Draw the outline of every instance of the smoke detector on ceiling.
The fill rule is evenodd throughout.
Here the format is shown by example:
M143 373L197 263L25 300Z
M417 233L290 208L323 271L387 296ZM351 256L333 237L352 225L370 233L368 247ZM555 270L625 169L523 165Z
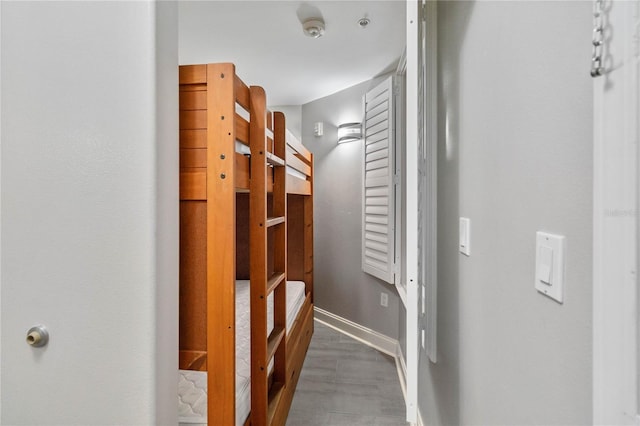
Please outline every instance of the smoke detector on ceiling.
M362 18L358 20L358 25L362 28L364 29L365 28L370 24L370 19L365 16L365 17Z
M325 29L325 24L322 18L312 18L303 22L303 30L306 35L313 38L317 38L321 37L324 33Z

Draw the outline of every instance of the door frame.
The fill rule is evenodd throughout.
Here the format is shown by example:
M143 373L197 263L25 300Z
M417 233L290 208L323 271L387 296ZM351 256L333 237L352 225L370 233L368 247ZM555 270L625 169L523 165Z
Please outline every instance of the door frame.
M418 50L419 46L418 15L418 0L406 0L406 96L406 132L405 157L406 195L406 207L404 221L406 225L406 245L405 254L406 274L403 278L406 284L406 389L406 420L413 424L417 422L418 404L418 325L418 241L417 236L418 222L418 205L417 201L418 183L418 145Z
M638 350L640 342L638 283L637 269L639 264L638 250L640 246L639 217L640 184L638 179L640 167L640 126L638 117L640 110L640 0L633 0L625 2L612 2L605 12L605 49L611 49L614 54L603 76L593 79L594 94L593 265L593 424L640 425L639 407L640 403ZM608 25L615 25L616 40L606 40Z
M0 54L0 188L2 188L1 175L2 175L1 171L2 145L2 59ZM2 301L2 273L1 269L2 261L1 244L2 238L1 215L2 197L0 197L0 310L1 312ZM0 424L2 424L2 371L0 367ZM2 10L3 2L0 0L0 50L1 52L2 40ZM0 364L1 366L2 354L2 325L1 314L0 316Z
M406 81L406 148L405 152L406 194L406 245L405 249L406 281L406 333L407 339L406 352L407 422L421 424L419 405L419 366L422 359L427 363L437 362L437 148L438 142L437 123L437 0L407 0Z

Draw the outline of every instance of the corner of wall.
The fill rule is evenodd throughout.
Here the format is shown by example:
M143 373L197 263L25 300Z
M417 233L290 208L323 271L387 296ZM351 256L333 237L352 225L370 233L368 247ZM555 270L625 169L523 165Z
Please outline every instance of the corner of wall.
M178 108L178 14L176 2L156 1L155 6L155 79L156 109L155 113L156 157L156 194L155 217L156 234L155 249L155 334L155 411L154 415L156 424L177 424L178 420L176 397L177 393L178 373L177 367L178 363L178 248L179 232L178 187L178 119L176 113Z
M2 157L1 153L2 151L2 75L2 55L0 54L0 160ZM2 220L1 215L2 197L0 197L0 313L2 310L2 273L1 269L2 261L1 245L2 237ZM2 371L0 368L0 424L2 424ZM2 1L0 1L0 52L2 51ZM2 358L2 326L1 315L0 318L0 365ZM1 170L1 160L0 163L0 176L2 175ZM0 189L2 186L1 177L0 179Z

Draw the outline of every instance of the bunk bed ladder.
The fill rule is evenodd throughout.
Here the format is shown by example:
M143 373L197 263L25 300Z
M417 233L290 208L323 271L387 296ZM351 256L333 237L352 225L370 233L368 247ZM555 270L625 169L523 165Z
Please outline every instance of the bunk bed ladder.
M252 86L250 90L250 129L249 133L251 156L250 209L250 270L251 294L251 426L271 425L279 402L283 394L286 380L286 247L286 193L285 186L286 176L285 161L286 155L284 117L283 113L270 114L266 108L266 96L263 88ZM268 296L273 293L273 330L267 335ZM269 209L268 196L270 170L273 171L272 207ZM273 360L273 369L269 372L269 366Z

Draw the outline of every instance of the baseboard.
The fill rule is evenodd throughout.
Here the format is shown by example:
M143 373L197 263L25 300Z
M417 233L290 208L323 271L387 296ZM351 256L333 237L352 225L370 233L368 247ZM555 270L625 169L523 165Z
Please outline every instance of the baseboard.
M423 421L421 413L419 407L417 409L417 422L416 426L424 426L424 421Z
M375 331L362 326L351 321L317 307L314 307L315 315L315 320L320 322L373 348L392 357L396 358L396 349L398 341Z

